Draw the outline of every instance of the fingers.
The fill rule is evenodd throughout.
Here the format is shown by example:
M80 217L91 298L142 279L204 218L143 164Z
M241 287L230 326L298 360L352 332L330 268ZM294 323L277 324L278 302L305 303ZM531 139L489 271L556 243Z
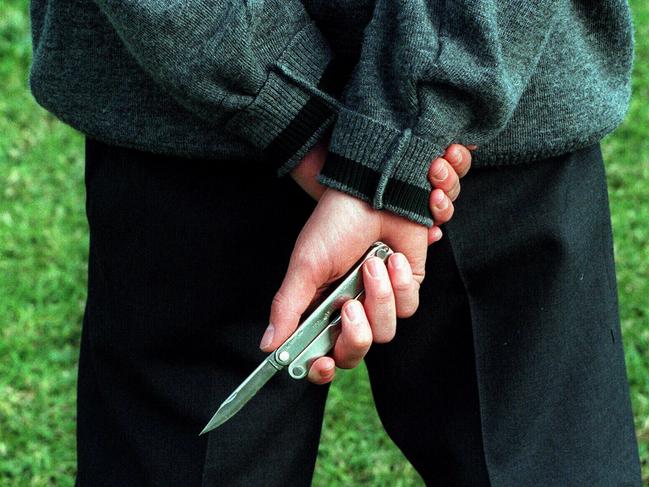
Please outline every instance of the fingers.
M367 260L363 266L363 274L365 293L364 306L367 317L371 327L374 341L378 343L385 343L390 341L394 337L396 330L396 308L394 295L387 270L385 265L381 259L373 257Z
M449 162L443 158L437 158L432 163L429 170L429 179L433 186L444 191L451 201L454 201L460 193L460 184L459 177Z
M410 265L404 255L400 253L394 253L388 260L387 268L395 300L396 316L400 318L406 318L412 316L418 308L419 302L419 283L414 279Z
M343 307L341 316L342 320L342 328L341 333L337 340L333 350L333 357L337 366L341 368L352 368L356 367L367 353L373 341L373 333L363 305L358 300L348 300Z
M451 165L455 172L460 178L465 176L471 167L472 159L470 148L476 149L476 146L470 146L466 147L460 144L452 144L447 149L443 157Z
M405 220L404 218L396 216L384 217L382 224L382 241L396 249L405 256L412 270L413 277L420 285L423 281L425 276L426 260L428 248L428 236L429 230L423 225ZM411 237L406 239L398 237L406 232ZM387 211L385 215L390 215Z
M363 306L358 300L349 300L343 306L341 312L341 332L336 342L332 353L333 357L322 357L315 360L309 370L308 380L316 384L324 384L333 380L335 373L335 366L347 369L358 366L370 348L373 339L372 331Z
M458 144L452 144L447 149L443 157L439 157L432 162L429 169L428 178L434 188L430 196L430 206L435 226L428 230L428 246L442 238L441 230L436 227L449 221L453 215L454 209L452 202L456 200L461 190L460 178L466 175L470 168L472 159L470 149L475 149L475 146L465 146Z
M314 361L309 370L308 379L312 383L321 385L332 381L335 375L335 368L336 364L333 358L328 356L323 356Z
M442 239L443 233L439 227L437 226L432 226L428 231L428 245L431 245L436 242Z
M451 201L441 189L436 189L431 192L429 204L432 212L435 225L441 225L447 222L452 218L454 211L454 206Z
M342 368L352 368L357 367L367 353L373 341L383 343L392 340L396 330L396 317L410 317L416 310L419 303L419 283L414 277L408 259L402 253L395 253L388 260L387 268L380 258L371 258L363 267L365 298L363 304L356 300L348 300L343 306L341 312L341 322L342 328L333 350L332 357L322 357L314 361L309 371L308 380L316 384L324 384L332 381L335 375L335 366Z

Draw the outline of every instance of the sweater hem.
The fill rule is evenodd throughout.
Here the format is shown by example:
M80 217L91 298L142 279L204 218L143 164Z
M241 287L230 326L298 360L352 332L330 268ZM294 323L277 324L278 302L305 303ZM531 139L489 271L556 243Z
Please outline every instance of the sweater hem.
M323 174L318 175L318 181L325 186L345 193L360 199L372 205L372 198L368 195L347 184L336 179ZM408 219L414 222L425 226L430 229L433 225L433 220L432 218L401 207L391 203L384 203L382 210L386 210L397 215Z
M332 117L333 109L326 101L305 90L291 79L287 79L284 73L276 71L281 67L289 66L315 86L327 86L332 73L333 55L327 43L313 23L308 23L293 38L288 49L284 51L269 73L266 81L252 102L244 109L229 120L225 127L226 132L243 138L262 151L266 158L274 159L278 166L294 162L296 154L322 125Z
M46 110L62 123L68 126L85 137L94 139L108 144L164 156L173 156L196 160L221 160L225 161L240 160L259 163L265 160L260 152L248 149L241 145L234 147L223 147L222 143L210 147L200 146L196 144L189 144L179 141L164 143L159 140L145 139L138 137L117 137L110 135L115 132L98 130L95 125L86 125L78 120L58 113L46 105L33 93L35 99L42 108Z
M511 150L507 151L490 152L487 146L482 153L478 148L472 155L472 168L488 167L509 166L528 164L541 160L560 156L598 143L605 137L614 131L619 124L616 123L585 138L576 137L562 143L556 144L551 147L528 152Z
M411 129L400 130L359 113L342 108L335 126L330 147L330 154L322 169L322 174L343 184L345 188L353 188L367 197L375 209L386 209L421 223L432 225L432 220L428 202L431 186L427 176L430 165L435 158L444 152L440 141L432 141L412 133Z

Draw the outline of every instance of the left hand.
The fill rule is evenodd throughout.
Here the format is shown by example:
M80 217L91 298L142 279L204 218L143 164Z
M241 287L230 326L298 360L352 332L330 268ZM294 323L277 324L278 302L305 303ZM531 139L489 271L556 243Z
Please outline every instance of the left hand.
M453 214L454 208L453 203L460 193L460 178L466 175L470 168L472 160L470 150L474 149L474 146L465 147L459 144L452 144L446 150L443 156L432 161L428 175L434 189L430 196L430 205L435 225L428 230L428 241L429 245L441 239L442 232L439 226L449 221ZM328 145L326 141L320 141L312 149L291 172L291 176L304 191L317 201L320 199L326 188L317 181L317 176L324 164L328 153Z

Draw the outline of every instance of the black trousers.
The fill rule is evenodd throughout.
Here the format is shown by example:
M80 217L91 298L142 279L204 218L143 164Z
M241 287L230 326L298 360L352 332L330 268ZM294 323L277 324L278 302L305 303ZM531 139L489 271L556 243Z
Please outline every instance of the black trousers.
M219 404L265 356L257 346L266 325L272 298L281 281L296 237L315 204L290 178L276 179L271 168L245 160L215 161L165 157L86 140L87 215L90 227L89 283L82 337L78 385L78 486L307 486L311 482L327 389L277 374L236 417L207 436L196 436ZM533 164L473 170L464 180L454 219L446 226L444 240L430 247L420 309L412 318L399 322L397 337L389 344L372 346L367 362L376 406L388 433L430 486L616 486L641 484L617 310L615 276L606 188L599 146Z

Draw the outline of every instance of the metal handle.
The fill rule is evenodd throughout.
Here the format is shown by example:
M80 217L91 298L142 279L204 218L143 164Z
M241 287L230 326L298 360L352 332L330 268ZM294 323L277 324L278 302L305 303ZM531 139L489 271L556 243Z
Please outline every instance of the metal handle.
M327 354L333 347L341 331L341 320L339 316L331 323L302 351L288 367L288 372L291 377L295 379L303 379L308 373L308 371L315 360Z
M376 242L365 255L348 273L341 282L324 300L302 323L296 330L275 352L275 360L281 365L289 365L289 374L296 379L305 377L311 364L315 359L325 355L333 346L340 332L340 317L339 310L347 300L357 298L363 293L363 282L361 271L363 263L371 257L378 257L385 261L393 252L390 247L381 242Z

